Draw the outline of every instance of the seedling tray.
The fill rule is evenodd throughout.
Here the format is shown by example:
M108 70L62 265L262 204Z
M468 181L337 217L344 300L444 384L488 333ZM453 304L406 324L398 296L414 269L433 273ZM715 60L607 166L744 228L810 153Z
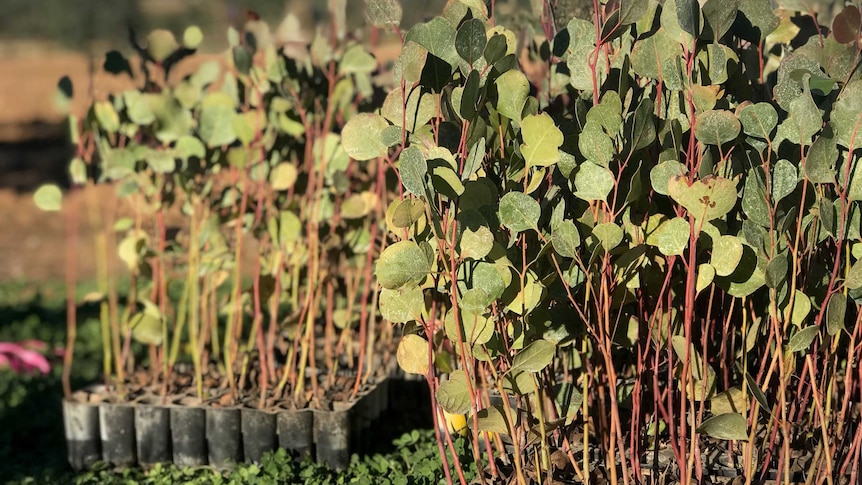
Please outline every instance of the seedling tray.
M328 410L274 408L263 410L241 407L218 407L185 402L163 404L146 399L126 403L94 402L102 388L90 388L75 393L72 398L62 401L69 464L76 470L83 470L100 461L119 467L138 465L148 467L158 463L172 462L181 466L212 466L218 469L227 469L240 462L259 462L264 454L279 447L286 449L299 459L309 456L335 469L343 469L348 466L351 454L364 451L374 438L371 429L387 408L389 400L388 381L382 380L359 394L356 400L347 403L337 402Z

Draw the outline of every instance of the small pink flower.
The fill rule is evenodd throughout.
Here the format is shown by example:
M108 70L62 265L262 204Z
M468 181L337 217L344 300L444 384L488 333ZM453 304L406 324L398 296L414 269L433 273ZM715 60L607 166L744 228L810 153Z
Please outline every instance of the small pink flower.
M50 369L50 365L47 359L40 353L24 347L29 347L44 348L44 342L30 340L21 343L25 345L6 342L0 342L0 369L11 367L12 370L18 373L30 372L35 370L45 374L49 373Z

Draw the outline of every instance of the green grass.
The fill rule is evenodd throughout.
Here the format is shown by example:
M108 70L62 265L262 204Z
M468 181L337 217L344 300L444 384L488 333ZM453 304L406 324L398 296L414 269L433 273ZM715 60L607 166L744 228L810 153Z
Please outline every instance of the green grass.
M61 406L61 379L62 365L60 357L51 357L52 369L48 375L18 375L9 370L0 370L0 429L4 438L0 441L0 482L18 484L59 484L66 483L89 484L136 484L211 483L216 484L267 483L345 484L349 483L400 484L436 484L445 478L428 416L416 409L393 407L392 414L375 433L380 439L365 456L354 455L349 468L340 474L314 462L297 463L282 450L267 456L260 465L241 465L232 472L220 473L208 468L182 469L167 464L146 472L139 468L112 470L102 464L89 471L76 474L69 469L66 461ZM27 339L38 339L47 343L49 350L65 346L65 304L62 284L31 284L19 282L0 283L0 341L16 342ZM97 305L85 304L78 307L78 337L71 383L77 388L100 379L101 355ZM457 441L463 465L470 462L464 440ZM468 478L476 472L469 471Z
M159 484L182 483L219 484L270 484L274 483L337 484L380 484L384 485L433 484L439 483L442 478L442 465L439 458L432 430L414 430L393 441L394 451L365 456L353 455L349 468L343 472L334 472L325 466L308 461L296 464L283 449L265 456L260 465L242 465L231 472L222 474L207 468L183 469L172 466L159 466L146 473L139 469L128 469L118 472L99 467L91 471L69 478L80 484ZM467 451L462 440L457 445L462 455Z

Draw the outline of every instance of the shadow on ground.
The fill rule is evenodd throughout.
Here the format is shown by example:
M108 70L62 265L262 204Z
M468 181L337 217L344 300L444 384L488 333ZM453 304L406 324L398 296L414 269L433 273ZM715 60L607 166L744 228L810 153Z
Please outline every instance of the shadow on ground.
M17 192L32 192L44 183L55 183L68 188L69 179L65 169L74 153L65 132L66 125L37 122L23 127L29 135L24 138L0 141L0 189L11 189Z

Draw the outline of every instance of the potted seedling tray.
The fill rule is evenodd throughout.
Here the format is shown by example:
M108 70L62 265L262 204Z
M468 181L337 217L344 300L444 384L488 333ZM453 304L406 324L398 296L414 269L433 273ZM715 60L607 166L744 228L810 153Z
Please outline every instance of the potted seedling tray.
M386 409L390 399L388 381L384 379L364 386L352 401L333 401L321 409L296 409L282 403L262 409L248 405L221 405L219 399L214 398L206 402L190 396L166 400L147 393L125 402L116 402L103 386L93 386L77 392L62 402L69 463L76 470L87 469L99 460L119 468L138 464L147 468L157 463L172 462L181 466L211 466L217 469L227 469L241 462L260 462L264 454L280 447L290 451L298 460L309 456L335 469L346 469L351 455L367 449L373 438L371 431Z

